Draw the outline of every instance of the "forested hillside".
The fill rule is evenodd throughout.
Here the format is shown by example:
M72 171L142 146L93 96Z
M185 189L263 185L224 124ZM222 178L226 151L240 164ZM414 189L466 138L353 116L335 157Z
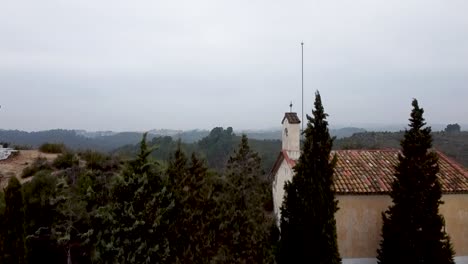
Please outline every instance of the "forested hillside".
M56 143L63 143L72 150L92 150L122 154L130 158L137 153L138 148L137 144L141 138L142 133L134 132L124 132L90 138L81 135L72 130L54 130L35 132L27 132L15 130L0 130L0 142L8 143L12 146L18 145L22 147L29 147L36 148L47 142ZM161 160L167 159L176 148L180 138L182 149L187 153L196 152L207 160L209 167L220 170L224 165L229 155L240 140L240 134L234 133L232 128L223 129L218 127L210 131L200 130L187 131L173 136L161 136L148 134L149 143L157 147L152 156ZM362 132L362 129L354 128L346 128L338 130L332 130L331 134L335 136L334 149L367 149L390 148L399 148L399 142L402 138L404 132ZM458 132L433 132L434 147L468 167L468 131ZM281 148L280 132L255 132L249 131L247 135L250 139L252 148L259 153L262 159L262 167L266 172L271 168ZM339 137L356 131L352 136ZM254 139L256 138L279 138L277 139Z
M110 151L121 146L128 144L136 144L140 140L143 133L135 132L124 132L106 136L100 136L92 138L81 135L73 130L67 130L57 129L55 130L51 130L35 132L28 132L16 130L0 130L0 142L4 142L14 146L37 148L41 145L48 142L51 143L63 143L69 148L76 150L82 150L89 149L101 151ZM149 138L154 137L150 135Z
M151 140L149 144L156 148L151 155L158 160L167 160L180 144L182 150L186 153L190 153L195 152L206 160L209 167L218 171L223 169L229 157L241 140L241 136L234 133L230 126L226 129L219 127L212 129L209 135L194 143L186 143L176 140L169 136L161 137L156 137ZM253 150L259 153L262 163L262 168L266 173L270 170L281 148L281 144L280 140L257 140L251 139L249 142ZM138 151L138 145L128 145L117 149L112 153L130 157L135 156Z

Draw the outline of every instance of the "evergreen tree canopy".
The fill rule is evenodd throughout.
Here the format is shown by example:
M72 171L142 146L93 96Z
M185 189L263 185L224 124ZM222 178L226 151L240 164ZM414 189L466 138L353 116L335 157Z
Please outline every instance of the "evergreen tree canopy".
M167 237L167 227L169 223L169 216L174 206L171 193L164 187L160 185L160 175L148 159L151 150L146 146L146 133L140 144L140 152L137 158L127 164L122 173L116 177L111 190L113 202L100 208L98 213L105 229L100 231L97 248L102 261L106 263L164 263L170 254L169 243Z
M221 219L219 234L219 238L223 246L220 250L225 254L219 254L216 262L225 263L272 263L273 256L270 238L270 228L274 223L273 218L265 211L263 206L269 195L269 187L266 182L259 155L250 148L247 137L243 135L238 148L232 156L228 160L226 172L226 179L227 183L221 203L222 210L220 211Z
M440 184L436 175L439 171L437 154L430 151L432 145L431 128L426 126L423 116L424 110L420 108L415 98L412 103L413 108L410 119L409 130L405 131L404 138L401 142L402 151L398 158L399 162L396 168L395 177L390 195L393 203L383 215L382 239L378 253L378 260L380 264L395 263L432 263L445 264L454 263L453 258L454 252L448 236L445 231L443 217L439 213L439 205L442 204L441 197L442 193Z
M456 133L461 131L461 128L459 124L455 123L456 124L448 124L445 129L444 131L448 133Z
M326 119L327 115L324 111L319 92L316 92L314 105L316 109L312 111L312 116L307 115L308 123L304 133L305 139L301 155L294 169L295 174L291 182L285 183L285 195L281 211L281 238L279 252L279 263L311 263L336 264L341 263L337 243L335 213L338 209L333 188L333 175L336 158L330 158L333 140L330 135Z
M13 176L9 179L8 185L5 191L5 202L6 204L3 223L7 229L3 232L5 236L2 255L4 263L19 264L25 263L25 242L24 219L23 199L22 192L22 187L17 178Z

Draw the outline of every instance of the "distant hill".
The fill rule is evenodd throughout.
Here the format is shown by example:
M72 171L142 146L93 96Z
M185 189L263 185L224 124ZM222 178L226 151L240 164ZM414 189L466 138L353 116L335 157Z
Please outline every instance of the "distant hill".
M16 130L0 130L0 142L4 142L8 143L12 146L16 145L25 146L36 148L46 142L55 143L63 143L68 147L75 150L86 149L90 149L102 151L109 151L128 144L135 144L141 140L142 134L141 132L128 132L114 133L110 135L106 135L102 136L96 135L92 137L85 136L81 133L74 130L64 130L59 129L55 130L51 130L35 132L28 132ZM150 135L149 139L155 137Z
M78 150L90 149L105 152L113 152L131 155L136 154L137 144L141 139L143 132L124 132L116 133L109 131L87 134L82 131L56 129L52 130L35 132L28 132L16 130L0 130L0 142L8 143L12 146L18 145L36 148L46 142L55 143L62 143L71 149ZM155 157L165 160L176 147L178 138L182 140L183 146L187 152L199 152L206 158L209 164L215 168L222 168L229 155L233 151L240 139L241 132L235 132L230 128L229 133L221 130L223 128L216 128L211 131L203 130L179 131L155 130L146 138L160 148L155 152ZM403 136L403 132L367 132L360 128L331 129L331 134L337 137L334 143L334 149L356 149L399 148L399 142ZM468 168L468 131L462 131L457 133L433 132L434 147L455 159ZM263 167L267 171L273 163L281 147L281 130L273 131L242 131L248 136L252 146L261 156L264 162ZM157 132L164 134L171 134L171 136L157 134Z
M143 132L124 132L102 131L68 130L57 129L52 130L33 132L28 132L17 130L0 130L0 142L10 143L12 145L18 145L29 146L35 148L46 142L55 143L63 143L68 147L74 149L90 149L102 151L110 151L123 146L136 144L141 138ZM159 137L170 136L174 141L179 139L185 143L194 143L199 141L211 134L209 130L190 130L186 131L165 129L157 129L148 131L148 139ZM246 131L236 131L235 134L240 135L244 133L251 139L264 140L281 140L281 130L248 130ZM332 129L330 134L339 138L350 136L355 133L366 131L360 128L342 128L340 129Z
M240 142L241 136L234 133L231 127L226 129L218 127L210 131L207 136L195 142L182 142L181 147L184 152L189 156L193 151L205 159L209 167L216 170L220 170L224 168L229 158L237 147ZM258 140L249 138L249 144L253 150L259 153L262 160L262 167L266 173L270 170L281 148L281 140ZM153 157L162 161L169 160L176 149L178 144L177 139L168 136L162 137L154 137L149 144L156 147L152 154ZM125 156L132 156L136 155L139 149L139 144L127 145L117 149L113 153Z
M338 139L346 137L349 137L356 133L361 133L366 132L366 130L362 128L350 127L344 127L346 128L335 129L331 129L330 132L331 135L336 137Z
M282 131L280 130L259 130L261 131L253 130L244 130L246 131L235 132L239 134L245 133L248 137L252 139L267 140L281 140L282 135ZM330 134L335 137L338 138L348 137L351 136L356 133L366 132L366 130L361 128L351 127L343 127L345 128L334 129L330 129Z

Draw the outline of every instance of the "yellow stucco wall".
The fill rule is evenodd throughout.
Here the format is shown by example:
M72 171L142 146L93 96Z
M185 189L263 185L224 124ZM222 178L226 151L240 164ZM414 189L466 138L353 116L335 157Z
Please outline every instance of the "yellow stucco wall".
M381 238L380 235L382 223L381 214L391 203L391 198L386 195L338 195L339 207L340 208L336 214L338 242L340 253L342 258L375 258L377 249ZM468 256L468 194L450 194L442 196L445 204L440 207L440 212L444 215L446 223L446 229L450 236L456 252L456 256Z
M457 256L468 256L468 194L451 194L447 195L443 195L444 204L440 206L440 212L444 215L446 226L446 230L450 236Z
M380 234L382 223L381 213L391 204L391 200L389 196L385 195L337 195L339 209L336 214L338 243L340 254L342 258L374 258L380 241Z

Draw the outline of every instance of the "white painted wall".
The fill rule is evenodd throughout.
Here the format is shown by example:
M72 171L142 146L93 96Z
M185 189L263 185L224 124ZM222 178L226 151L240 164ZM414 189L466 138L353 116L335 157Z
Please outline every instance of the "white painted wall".
M286 118L283 123L282 126L282 150L295 151L300 151L300 124L290 124Z
M284 159L283 160L275 176L275 180L273 183L273 198L274 212L277 218L278 227L279 226L281 215L280 209L283 201L285 192L284 190L284 186L286 182L287 181L291 181L292 179L293 174L292 170Z

